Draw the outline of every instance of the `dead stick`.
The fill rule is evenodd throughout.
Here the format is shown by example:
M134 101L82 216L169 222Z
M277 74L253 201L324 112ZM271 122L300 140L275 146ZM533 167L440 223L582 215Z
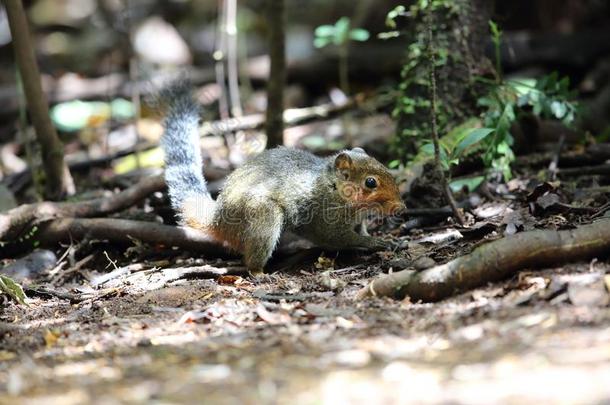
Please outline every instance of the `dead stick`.
M44 246L54 246L61 242L68 242L72 240L92 239L105 240L117 244L133 245L133 239L152 245L162 245L168 247L176 247L215 256L227 256L227 250L208 235L204 233L191 228L173 226L149 222L110 218L60 218L40 225L40 232L34 237Z
M507 278L522 269L563 263L567 261L586 260L601 255L607 255L610 251L610 218L604 218L593 223L570 230L559 231L543 230L520 233L480 246L471 253L441 265L417 273L409 270L389 274L376 279L358 293L358 299L373 296L385 296L401 299L407 296L413 301L439 301L455 293L479 287L491 282Z
M561 134L558 142L557 147L550 164L549 165L547 178L551 181L555 181L557 176L558 167L560 155L564 145L566 137L565 134Z

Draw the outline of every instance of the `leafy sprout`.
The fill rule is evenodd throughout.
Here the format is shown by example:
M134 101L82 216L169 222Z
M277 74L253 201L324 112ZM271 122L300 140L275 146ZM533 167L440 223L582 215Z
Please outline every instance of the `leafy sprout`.
M349 17L342 17L333 25L324 25L318 26L315 30L314 46L318 48L322 48L330 44L338 46L344 45L349 41L358 41L363 42L369 39L370 35L367 30L360 28L351 28L351 22Z

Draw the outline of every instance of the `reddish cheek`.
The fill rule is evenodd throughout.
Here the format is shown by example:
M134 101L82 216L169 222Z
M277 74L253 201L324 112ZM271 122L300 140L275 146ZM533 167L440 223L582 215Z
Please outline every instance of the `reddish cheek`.
M366 197L364 194L362 189L353 183L349 183L344 185L341 189L341 194L344 199L350 201L354 203L361 203L366 201Z

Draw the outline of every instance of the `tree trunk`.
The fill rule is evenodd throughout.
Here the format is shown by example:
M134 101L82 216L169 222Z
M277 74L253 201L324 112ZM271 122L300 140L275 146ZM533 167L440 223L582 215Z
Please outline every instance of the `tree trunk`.
M478 76L495 76L494 66L485 55L485 46L490 38L488 22L491 17L494 2L486 0L440 0L433 2L416 2L410 7L404 28L407 39L407 53L402 70L402 81L395 111L398 117L396 142L394 146L399 155L404 159L418 150L420 134L430 134L431 128L429 120L430 114L428 69L426 14L431 13L435 53L436 82L438 95L437 108L438 131L441 136L456 125L462 123L466 117L476 116L481 108L477 106L477 99L487 91L472 78Z
M31 119L35 128L37 139L41 147L45 176L45 197L52 200L57 200L68 194L74 194L74 185L68 168L64 161L63 146L50 119L47 100L41 86L40 75L29 33L28 24L21 0L4 0L13 41L13 45L17 64L21 75L22 83Z
M267 10L269 37L270 70L267 88L266 132L267 136L267 148L272 148L283 144L283 131L284 127L283 118L284 96L283 97L286 73L285 64L285 27L284 0L267 0Z

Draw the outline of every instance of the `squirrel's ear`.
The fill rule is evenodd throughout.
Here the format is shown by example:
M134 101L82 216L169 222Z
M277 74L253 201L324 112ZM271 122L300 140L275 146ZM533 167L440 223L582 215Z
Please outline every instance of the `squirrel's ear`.
M366 151L362 148L358 147L352 148L351 152L359 153L367 155Z
M344 152L340 152L335 159L335 168L337 172L341 174L344 179L348 179L350 170L352 166L352 160L350 156Z

